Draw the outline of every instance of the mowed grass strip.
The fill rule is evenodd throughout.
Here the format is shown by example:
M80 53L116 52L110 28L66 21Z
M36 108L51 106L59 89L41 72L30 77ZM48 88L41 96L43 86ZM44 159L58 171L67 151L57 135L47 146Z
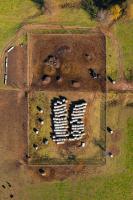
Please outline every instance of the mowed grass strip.
M117 71L118 66L118 63L116 51L114 47L110 38L106 37L106 67L107 75L111 76L112 78L116 80L118 75L118 69Z
M133 62L133 58L132 54L133 50L132 40L133 36L133 21L127 21L125 22L121 21L116 24L116 31L117 37L119 41L122 48L123 54L123 59L125 70L125 74L127 79L129 80L133 80L133 65L132 67Z

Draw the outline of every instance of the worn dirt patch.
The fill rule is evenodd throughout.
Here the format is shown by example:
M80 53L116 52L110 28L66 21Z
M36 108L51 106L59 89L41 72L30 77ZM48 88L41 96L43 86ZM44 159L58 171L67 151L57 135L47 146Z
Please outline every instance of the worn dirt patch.
M115 130L113 134L112 133L111 138L112 142L118 142L121 138L121 134L120 130Z
M91 91L96 91L105 88L105 66L106 62L105 53L105 38L103 34L99 33L90 33L88 34L80 34L82 35L76 34L77 35L71 34L52 34L46 35L48 34L32 34L29 36L28 49L29 58L30 78L30 82L31 86L37 89L43 89L54 90L56 87L56 90L75 90L80 91L84 90ZM63 54L58 55L59 60L60 64L60 68L56 70L54 68L48 67L44 64L44 60L50 55L57 55L58 50L63 46L69 47L70 51L68 51ZM95 69L97 73L101 75L101 80L92 79L89 73L89 68ZM49 75L52 80L50 84L46 86L42 86L42 82L41 79L44 74ZM72 79L80 82L80 88L73 88L71 84ZM56 80L56 76L58 75L62 76L63 80L60 85Z
M25 46L22 47L18 46L16 47L9 53L8 54L8 70L7 74L8 74L7 84L14 87L22 87L26 86L27 82L27 47Z

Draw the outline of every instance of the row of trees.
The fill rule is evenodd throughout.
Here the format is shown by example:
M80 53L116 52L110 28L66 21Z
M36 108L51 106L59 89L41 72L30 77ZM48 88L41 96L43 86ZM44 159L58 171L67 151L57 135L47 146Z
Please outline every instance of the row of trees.
M122 4L122 3L126 1L127 0L82 0L82 5L85 10L89 13L92 18L98 17L97 16L98 12L102 10L107 10L117 5L118 6Z

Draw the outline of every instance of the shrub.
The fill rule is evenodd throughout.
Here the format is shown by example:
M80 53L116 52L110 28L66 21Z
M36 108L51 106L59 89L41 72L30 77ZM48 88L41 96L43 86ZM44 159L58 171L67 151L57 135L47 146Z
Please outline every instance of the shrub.
M121 15L122 14L122 10L119 5L114 5L113 7L112 5L111 12L113 20L117 20Z

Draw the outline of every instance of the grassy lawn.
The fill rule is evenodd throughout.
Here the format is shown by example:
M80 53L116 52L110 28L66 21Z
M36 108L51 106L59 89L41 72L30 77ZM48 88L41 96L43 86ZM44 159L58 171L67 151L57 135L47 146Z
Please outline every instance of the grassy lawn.
M38 200L42 200L45 198L48 200L50 200L54 198L56 200L82 200L80 199L89 200L102 200L121 200L119 199L126 200L132 200L132 177L127 173L120 173L122 174L117 174L110 176L97 176L93 178L88 179L80 179L75 182L74 180L61 182L45 183L34 187L30 187L28 191L29 199L32 197L33 200L38 199Z
M25 193L23 193L23 196L27 195L29 199L37 199L42 200L45 198L48 200L54 199L57 200L82 200L80 199L89 200L101 200L99 199L106 200L133 200L133 188L132 184L133 178L132 174L133 172L132 166L133 160L133 145L132 141L133 137L133 117L131 117L133 113L133 108L121 105L116 106L109 106L107 111L109 114L107 118L107 124L110 125L112 124L113 129L120 129L122 137L120 141L114 144L120 148L120 154L112 159L114 160L107 159L107 166L103 169L102 173L97 173L91 177L92 176L80 176L76 179L68 179L62 182L56 181L50 183L44 182L46 183L39 183L33 186L30 185L25 188ZM111 144L110 136L107 136L107 147ZM123 94L118 97L121 99Z
M131 77L131 73L133 74L133 65L132 67L133 59L132 53L133 51L132 39L133 27L133 21L119 21L116 25L116 31L117 37L119 41L123 51L123 57L125 58L123 58L125 70L125 74L127 79L129 80L133 80L133 75Z
M19 28L21 23L27 18L30 16L34 15L38 10L35 4L30 0L22 0L24 1L16 0L6 0L0 2L0 25L1 23L0 30L0 51L3 49L6 44L15 33L18 28Z
M117 67L118 65L116 52L115 48L113 46L111 39L108 37L106 37L106 69L107 75L111 76L112 78L116 80L117 78Z
M43 23L47 24L62 25L76 26L87 27L94 27L96 26L96 22L95 21L90 19L89 14L88 16L87 12L80 8L81 9L70 9L66 8L64 9L60 9L58 13L53 16L54 15L42 15L34 19L30 20L29 19L29 23Z

